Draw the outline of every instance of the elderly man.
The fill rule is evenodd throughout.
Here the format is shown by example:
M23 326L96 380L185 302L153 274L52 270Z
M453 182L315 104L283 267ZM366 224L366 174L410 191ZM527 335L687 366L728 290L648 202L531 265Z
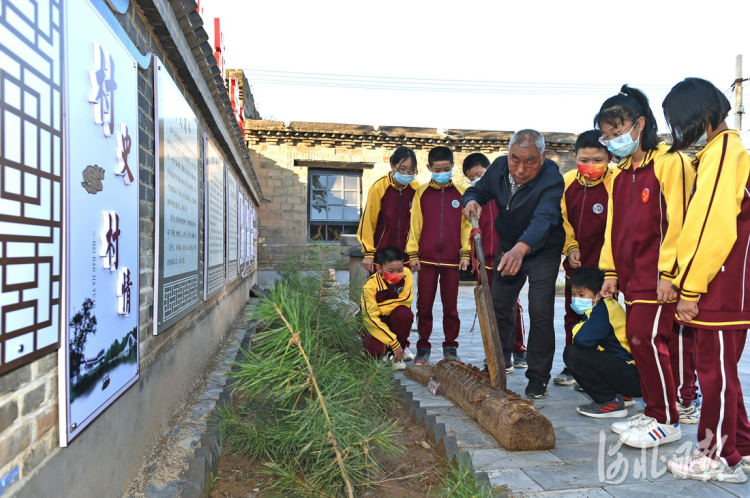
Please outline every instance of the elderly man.
M526 129L516 132L510 140L508 155L497 158L478 182L466 191L462 198L465 216L470 219L471 214L480 217L482 205L491 200L496 202L499 213L494 224L499 238L499 250L497 255L491 292L506 364L511 365L511 355L515 333L515 306L520 292L528 278L529 284L529 305L530 329L527 348L528 369L526 375L529 380L525 393L528 398L542 398L546 396L555 348L554 318L555 288L565 236L561 212L561 200L564 189L564 181L555 162L546 158L544 138L538 131ZM508 373L514 370L510 365Z

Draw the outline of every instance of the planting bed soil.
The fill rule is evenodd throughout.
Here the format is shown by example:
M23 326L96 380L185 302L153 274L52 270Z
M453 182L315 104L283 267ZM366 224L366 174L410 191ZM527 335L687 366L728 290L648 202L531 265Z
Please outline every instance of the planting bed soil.
M445 466L444 461L438 456L434 447L428 442L423 428L411 422L401 406L396 421L400 430L395 439L403 444L405 448L403 453L386 456L379 455L378 459L382 464L383 471L372 480L378 483L358 496L372 498L413 498L429 496L432 489L439 485L441 481L439 472L443 471ZM214 477L214 481L209 497L214 498L269 498L276 495L270 492L264 492L265 488L271 484L272 477L263 473L265 466L258 461L226 454L220 458L218 474ZM428 448L422 445L427 444Z

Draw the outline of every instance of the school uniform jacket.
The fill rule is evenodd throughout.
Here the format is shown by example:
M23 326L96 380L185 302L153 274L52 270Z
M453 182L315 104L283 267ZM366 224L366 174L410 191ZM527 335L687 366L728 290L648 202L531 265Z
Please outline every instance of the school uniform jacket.
M379 250L388 247L396 247L405 251L410 223L410 210L416 190L419 185L416 180L403 187L388 174L378 179L369 190L367 202L360 223L357 234L365 258L374 258Z
M684 323L697 327L718 330L750 328L750 237L750 157L740 141L738 133L732 129L717 134L696 156L697 178L695 191L689 205L683 229L677 244L678 272L673 282L681 291L681 298L698 302L699 313L693 321Z
M407 247L407 253L410 258L418 258L421 264L441 266L458 266L461 258L470 258L469 235L471 231L471 225L462 215L461 199L465 188L450 181L444 187L431 180L428 184L419 185L412 204L411 225Z
M495 221L498 215L498 209L493 200L482 206L482 213L479 222L482 238L482 242L485 258L485 268L489 270L493 270L493 262L498 251L499 239L494 227Z
M578 170L571 170L564 174L565 189L561 202L563 221L566 236L563 253L566 257L574 250L580 251L581 267L592 266L598 266L605 235L609 194L611 187L612 171L608 170L603 176L589 183L579 175ZM567 274L575 270L571 268L567 257L562 264Z
M662 142L654 149L649 151L639 167L633 170L631 156L618 164L613 173L604 243L599 264L608 279L618 279L620 288L628 304L639 303L656 304L658 282L661 277L672 282L677 271L677 240L681 232L688 199L694 183L694 172L689 158L681 153L668 153L669 146Z
M611 298L602 299L591 309L584 314L581 321L572 328L572 343L580 347L605 351L631 364L635 363L631 353L631 349L626 337L626 315L621 305L615 300Z
M397 306L411 307L413 296L413 274L408 268L404 267L403 274L404 278L396 284L388 284L377 271L368 279L363 288L362 297L362 307L365 326L370 335L384 344L394 349L400 346L397 336L380 318L390 315Z

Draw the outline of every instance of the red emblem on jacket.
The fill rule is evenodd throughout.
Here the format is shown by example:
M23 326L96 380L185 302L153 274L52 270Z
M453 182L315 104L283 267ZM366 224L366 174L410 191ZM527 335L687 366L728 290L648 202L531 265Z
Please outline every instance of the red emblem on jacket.
M647 203L650 197L650 191L648 188L644 188L641 194L641 196L643 203Z

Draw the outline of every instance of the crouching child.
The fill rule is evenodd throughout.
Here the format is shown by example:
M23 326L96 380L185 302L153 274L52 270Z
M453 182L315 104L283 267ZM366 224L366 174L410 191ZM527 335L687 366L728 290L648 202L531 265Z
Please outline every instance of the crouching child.
M413 296L413 279L411 271L404 266L404 253L397 247L387 247L379 251L377 264L375 266L376 271L365 283L362 295L362 308L364 323L367 334L363 340L364 349L372 356L391 362L394 368L401 370L405 369L404 361L413 360L413 355L409 349L409 335L414 316L411 307Z
M582 267L570 277L568 283L572 294L571 307L581 317L581 321L574 326L572 332L572 343L564 349L563 358L566 366L585 392L592 398L593 402L585 405L578 406L577 410L580 414L595 418L619 418L627 416L627 405L633 405L632 397L641 397L640 380L625 333L626 315L621 305L612 298L601 298L600 294L604 279L604 272L595 267Z

